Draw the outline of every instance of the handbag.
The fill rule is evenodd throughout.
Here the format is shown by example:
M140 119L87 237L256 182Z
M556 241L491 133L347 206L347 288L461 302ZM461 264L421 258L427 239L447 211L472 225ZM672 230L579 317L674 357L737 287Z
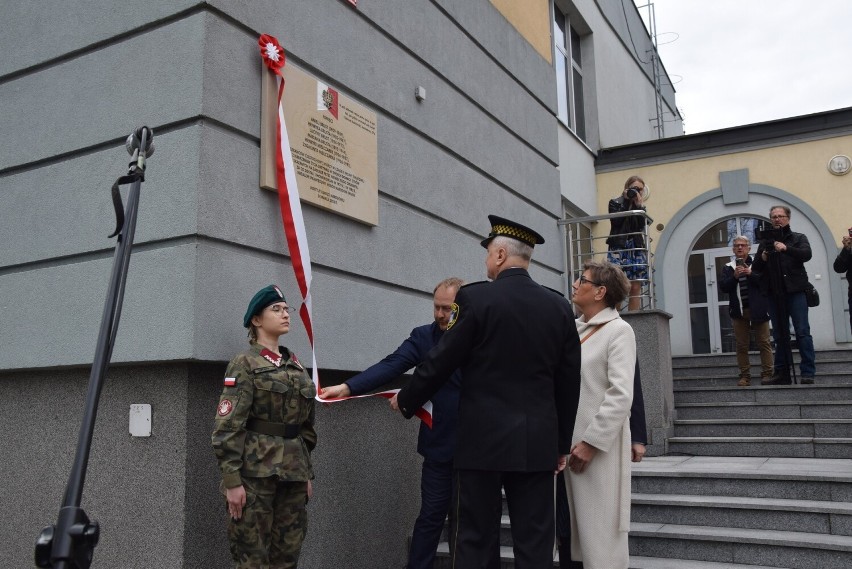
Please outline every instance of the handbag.
M818 291L815 288L810 282L808 282L804 291L805 293L807 305L809 307L815 307L819 306L820 300Z

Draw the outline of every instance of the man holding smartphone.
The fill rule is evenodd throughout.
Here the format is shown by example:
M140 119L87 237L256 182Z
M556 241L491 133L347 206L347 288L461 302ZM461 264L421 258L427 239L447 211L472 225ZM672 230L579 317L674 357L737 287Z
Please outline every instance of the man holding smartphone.
M849 288L849 294L850 324L852 327L852 228L848 228L848 235L842 237L842 246L833 264L834 271L838 273L846 273L846 277Z
M735 338L737 362L739 369L739 386L745 387L751 385L749 353L750 331L754 330L756 343L759 350L761 362L761 384L770 384L773 373L773 356L769 336L769 299L760 291L759 276L752 273L751 267L753 259L749 253L751 244L748 237L740 235L733 238L733 251L735 259L724 267L720 281L720 289L729 295L729 309Z

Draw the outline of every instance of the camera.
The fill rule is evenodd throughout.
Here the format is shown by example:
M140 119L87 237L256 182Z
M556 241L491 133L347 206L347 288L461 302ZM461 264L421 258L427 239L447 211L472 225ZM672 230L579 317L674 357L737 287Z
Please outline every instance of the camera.
M627 199L628 199L632 200L636 198L638 194L638 190L635 188L632 187L628 188L625 195Z
M848 233L851 238L852 236L852 228L851 226L848 230Z
M775 228L767 224L762 223L755 232L755 237L761 244L761 248L770 253L774 251L774 241L784 241L784 230L781 228Z

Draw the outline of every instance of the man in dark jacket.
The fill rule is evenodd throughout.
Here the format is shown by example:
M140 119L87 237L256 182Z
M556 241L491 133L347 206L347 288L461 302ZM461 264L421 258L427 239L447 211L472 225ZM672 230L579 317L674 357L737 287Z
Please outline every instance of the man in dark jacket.
M571 304L564 298L534 282L527 271L534 245L545 242L538 233L517 223L490 215L491 231L482 244L487 250L486 265L489 281L464 286L457 295L458 317L392 402L407 417L411 417L459 367L462 374L457 445L455 457L456 481L452 508L457 512L457 532L452 554L455 569L487 568L499 543L501 512L501 487L505 493L511 524L516 569L537 569L553 566L554 522L554 471L565 469L579 397L580 373L580 345Z
M753 266L754 271L761 274L761 288L770 298L769 310L775 342L774 374L769 383L774 384L791 384L790 369L794 363L788 359L789 351L788 331L789 327L788 318L792 320L801 359L800 363L801 379L802 384L813 384L815 372L815 355L808 317L808 309L805 290L809 284L804 264L812 258L812 252L807 236L792 231L789 226L791 211L789 207L780 205L771 207L770 217L773 227L778 233L777 238L769 242L761 242Z
M417 450L424 457L421 476L421 508L412 533L407 569L432 569L440 537L449 509L452 492L453 459L455 448L460 381L460 373L456 370L450 378L432 397L432 429L421 422ZM438 343L451 321L455 296L464 282L460 279L451 277L438 284L433 292L434 323L414 328L406 341L381 361L341 384L323 389L320 397L335 398L368 393L392 381L424 360L428 352Z
M720 281L720 289L729 295L729 311L732 321L736 345L737 362L739 369L739 386L749 386L751 366L749 359L750 330L754 330L756 343L758 347L762 366L761 383L769 383L773 374L772 350L769 338L769 301L760 289L760 280L758 275L752 272L753 258L749 255L750 239L741 235L733 238L733 251L736 258L724 267Z
M852 228L849 228L849 234L842 237L842 246L833 264L834 271L838 273L846 273L847 284L849 285L849 292L850 324L852 326Z

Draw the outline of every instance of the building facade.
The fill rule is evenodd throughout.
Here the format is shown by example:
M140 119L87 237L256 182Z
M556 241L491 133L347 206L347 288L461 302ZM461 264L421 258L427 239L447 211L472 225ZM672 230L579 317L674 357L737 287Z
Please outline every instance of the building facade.
M4 504L11 514L0 530L0 556L11 566L31 566L34 541L42 527L55 522L73 455L114 248L110 184L127 170L124 138L141 124L154 128L156 151L148 163L120 325L100 406L82 506L103 528L93 567L229 567L224 512L209 436L226 361L247 344L241 318L251 294L271 282L279 284L293 305L299 299L274 193L259 189L261 76L257 39L262 32L277 36L291 63L369 109L377 117L378 225L367 225L309 205L303 208L313 262L314 329L321 381L333 384L366 367L394 349L414 327L430 321L433 284L452 274L473 282L485 277L480 239L487 233L487 214L502 214L539 230L548 242L536 250L532 276L552 288L564 288L565 257L558 222L568 209L591 214L597 207L594 162L598 148L657 138L660 100L676 116L673 95L647 61L650 42L636 10L618 1L396 0L329 0L238 3L154 0L143 4L96 1L5 3L0 71L0 233L0 303L5 326L0 327L0 426L5 431ZM362 400L318 407L315 491L301 567L400 567L418 505L420 457L414 452L417 426L388 411L384 401ZM129 407L151 404L151 437L128 435ZM311 347L298 321L283 341L306 361Z
M811 331L816 351L847 347L851 341L845 276L834 272L832 266L842 238L852 223L849 213L852 203L852 178L837 168L852 156L852 108L603 150L597 162L599 188L614 187L633 174L640 175L653 189L647 208L654 221L651 231L654 258L657 306L671 315L672 354L680 355L734 351L727 296L716 286L723 267L732 259L732 238L742 233L755 241L755 229L760 222L768 222L770 207L780 204L792 208L790 228L808 236L814 255L805 265L810 281L820 293L821 305L810 310ZM606 207L607 194L598 194L598 207ZM607 228L600 227L594 230L600 237Z

